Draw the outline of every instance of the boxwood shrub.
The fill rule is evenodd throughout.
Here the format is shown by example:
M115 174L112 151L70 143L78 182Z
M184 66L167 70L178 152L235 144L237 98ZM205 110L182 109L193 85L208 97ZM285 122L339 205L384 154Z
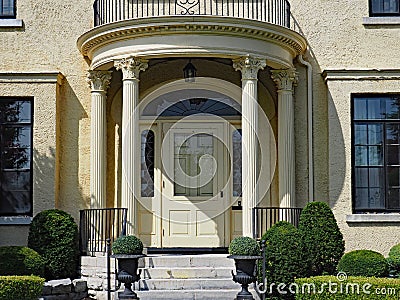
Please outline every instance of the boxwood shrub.
M279 296L276 289L278 284L284 283L287 286L295 281L293 279L305 276L305 266L303 261L305 253L302 244L299 232L293 225L284 221L282 221L277 223L273 226L263 235L262 240L265 241L265 260L266 280L267 284L276 283L275 288L269 290L268 293L271 296ZM262 259L259 262L259 281L262 282ZM284 298L282 294L280 298Z
M46 279L35 276L0 276L0 299L5 300L37 300L41 294L45 280Z
M295 298L297 300L392 300L399 299L400 283L400 279L365 277L349 277L345 280L339 280L334 276L316 276L318 277L303 278L299 278L295 280L296 287L291 287L294 291L298 286L298 291Z
M56 209L39 212L33 219L30 227L28 239L28 246L38 252L43 258L46 264L45 271L45 278L48 280L66 278L72 278L76 277L77 273L79 253L78 242L78 228L72 217L66 212Z
M387 260L389 267L389 272L391 277L400 277L400 244L393 246L390 250Z
M143 244L140 239L135 236L131 235L126 235L128 236L119 236L114 242L112 246L112 250L114 254L141 254L143 250Z
M352 276L381 277L386 277L388 274L388 264L386 260L383 255L377 252L370 250L355 250L345 254L341 259L339 263L337 268L339 272L345 272L347 275Z
M256 240L253 239L249 237L245 237L241 236L236 238L232 240L229 246L229 254L232 255L254 256L259 256L260 254L260 249L259 245Z
M35 275L43 277L44 275L44 269L45 263L41 256L35 251L27 247L19 246L5 246L0 248L0 275Z
M345 246L342 233L340 231L335 218L331 210L327 204L322 202L311 202L306 205L301 214L298 228L307 253L305 261L304 261L307 266L307 272L306 276L331 275L335 275L337 265L344 252Z

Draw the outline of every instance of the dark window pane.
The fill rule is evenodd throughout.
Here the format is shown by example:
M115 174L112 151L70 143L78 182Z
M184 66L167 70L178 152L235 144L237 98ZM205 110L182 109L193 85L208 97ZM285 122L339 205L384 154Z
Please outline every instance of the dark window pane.
M368 166L368 147L366 146L356 146L355 149L355 166Z
M368 172L368 168L355 168L355 179L356 187L362 187L367 188L369 185L368 177L369 179Z
M387 170L388 186L391 187L400 187L400 168L398 167L388 167Z
M397 145L388 145L387 148L387 164L390 165L400 165L400 147Z
M388 14L393 13L398 13L399 11L399 0L371 0L372 2L372 12L375 13L384 13Z
M371 98L373 99L369 99L367 103L368 109L367 116L369 120L374 119L380 119L384 118L385 104L386 103L379 98Z
M16 192L2 191L0 195L1 196L0 207L0 214L5 215L26 215L30 214L31 210L31 198L29 192Z
M386 118L389 119L399 119L400 115L399 113L400 111L400 98L398 97L392 97L386 99Z
M154 155L155 147L154 132L150 130L144 130L141 135L141 197L154 197Z
M367 145L368 141L368 125L364 124L355 124L355 130L354 135L355 141L355 145Z
M2 172L1 183L1 185L4 191L29 191L30 189L30 171L12 171L8 172Z
M12 147L25 148L30 147L31 137L31 131L30 127L26 126L4 126L3 128L2 137L2 141L4 146L7 147Z
M386 140L387 144L399 144L399 128L400 130L399 124L396 124L390 123L386 125Z
M236 197L240 197L242 194L242 140L241 129L238 129L233 132L232 136L233 154L232 152L233 165L232 172L233 172L232 176L233 186L233 196Z
M399 209L400 207L400 196L399 189L397 188L395 189L389 189L388 192L388 208L391 209Z
M385 203L384 198L385 196L384 189L376 188L370 188L369 191L368 207L370 208L383 209L385 208Z
M369 124L368 127L368 144L371 145L381 145L383 142L383 125L381 124Z
M368 149L368 165L371 166L382 166L383 164L383 147L381 146L369 146Z
M364 209L368 208L368 188L358 188L356 189L355 202L355 208L358 209Z
M367 119L367 100L363 98L355 98L354 101L354 119L359 120L363 120Z
M31 122L31 102L29 101L1 101L0 104L0 110L2 117L0 118L1 122L14 122L12 123L19 122L27 123Z
M30 149L18 148L3 148L3 150L1 154L1 165L2 169L29 169L30 167Z
M14 0L0 0L0 16L5 17L10 17L14 16Z

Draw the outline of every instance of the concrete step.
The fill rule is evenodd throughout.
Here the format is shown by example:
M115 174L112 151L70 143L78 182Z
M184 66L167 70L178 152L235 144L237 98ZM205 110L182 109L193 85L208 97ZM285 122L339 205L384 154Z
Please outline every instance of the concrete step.
M218 289L227 290L240 290L240 284L236 283L231 279L226 278L204 279L195 279L192 278L188 279L141 279L139 282L139 290L220 290Z
M151 268L174 267L206 267L223 268L221 267L230 268L234 268L234 262L232 259L228 259L226 254L206 254L202 255L150 255L142 259L139 266L145 268Z
M168 291L138 291L137 293L141 300L156 300L161 299L178 300L231 300L236 299L236 295L240 290L240 288L236 290L206 290L190 290ZM257 295L254 291L251 291L255 299L259 299Z
M232 273L231 273L234 268L229 268L221 267L223 268L209 267L160 267L158 268L146 268L142 269L141 277L144 279L177 279L200 278L232 278Z

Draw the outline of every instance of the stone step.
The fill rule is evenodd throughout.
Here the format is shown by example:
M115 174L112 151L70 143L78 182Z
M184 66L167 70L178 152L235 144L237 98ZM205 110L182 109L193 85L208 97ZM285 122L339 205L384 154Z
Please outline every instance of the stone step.
M206 254L202 255L150 255L146 257L141 260L140 267L147 268L177 267L197 267L230 268L234 268L234 262L232 259L228 259L226 254Z
M158 268L146 268L142 269L141 276L144 279L177 279L200 278L232 278L232 273L231 273L234 268L230 268L200 267L160 267Z
M218 289L227 290L229 289L234 290L240 290L240 284L236 283L231 279L226 278L204 279L195 279L191 278L189 279L141 279L138 284L139 286L139 290L220 290Z
M157 300L162 299L177 300L175 299L184 300L231 300L236 299L236 295L240 290L240 288L235 290L223 290L225 289L217 290L186 290L164 291L136 291L141 300ZM251 291L253 295L254 299L260 299L255 292Z

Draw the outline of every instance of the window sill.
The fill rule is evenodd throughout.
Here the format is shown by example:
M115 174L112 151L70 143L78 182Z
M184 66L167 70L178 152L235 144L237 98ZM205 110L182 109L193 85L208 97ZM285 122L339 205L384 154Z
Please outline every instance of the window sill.
M30 225L31 221L32 221L32 217L16 216L11 216L7 217L3 216L4 217L0 217L0 225Z
M0 27L5 27L18 28L22 28L23 26L23 21L20 19L0 19Z
M346 222L349 223L387 223L400 222L400 214L398 213L391 213L385 214L381 213L383 214L356 214L346 215Z
M363 25L366 26L400 26L400 17L398 16L392 16L388 17L364 17L363 20Z

